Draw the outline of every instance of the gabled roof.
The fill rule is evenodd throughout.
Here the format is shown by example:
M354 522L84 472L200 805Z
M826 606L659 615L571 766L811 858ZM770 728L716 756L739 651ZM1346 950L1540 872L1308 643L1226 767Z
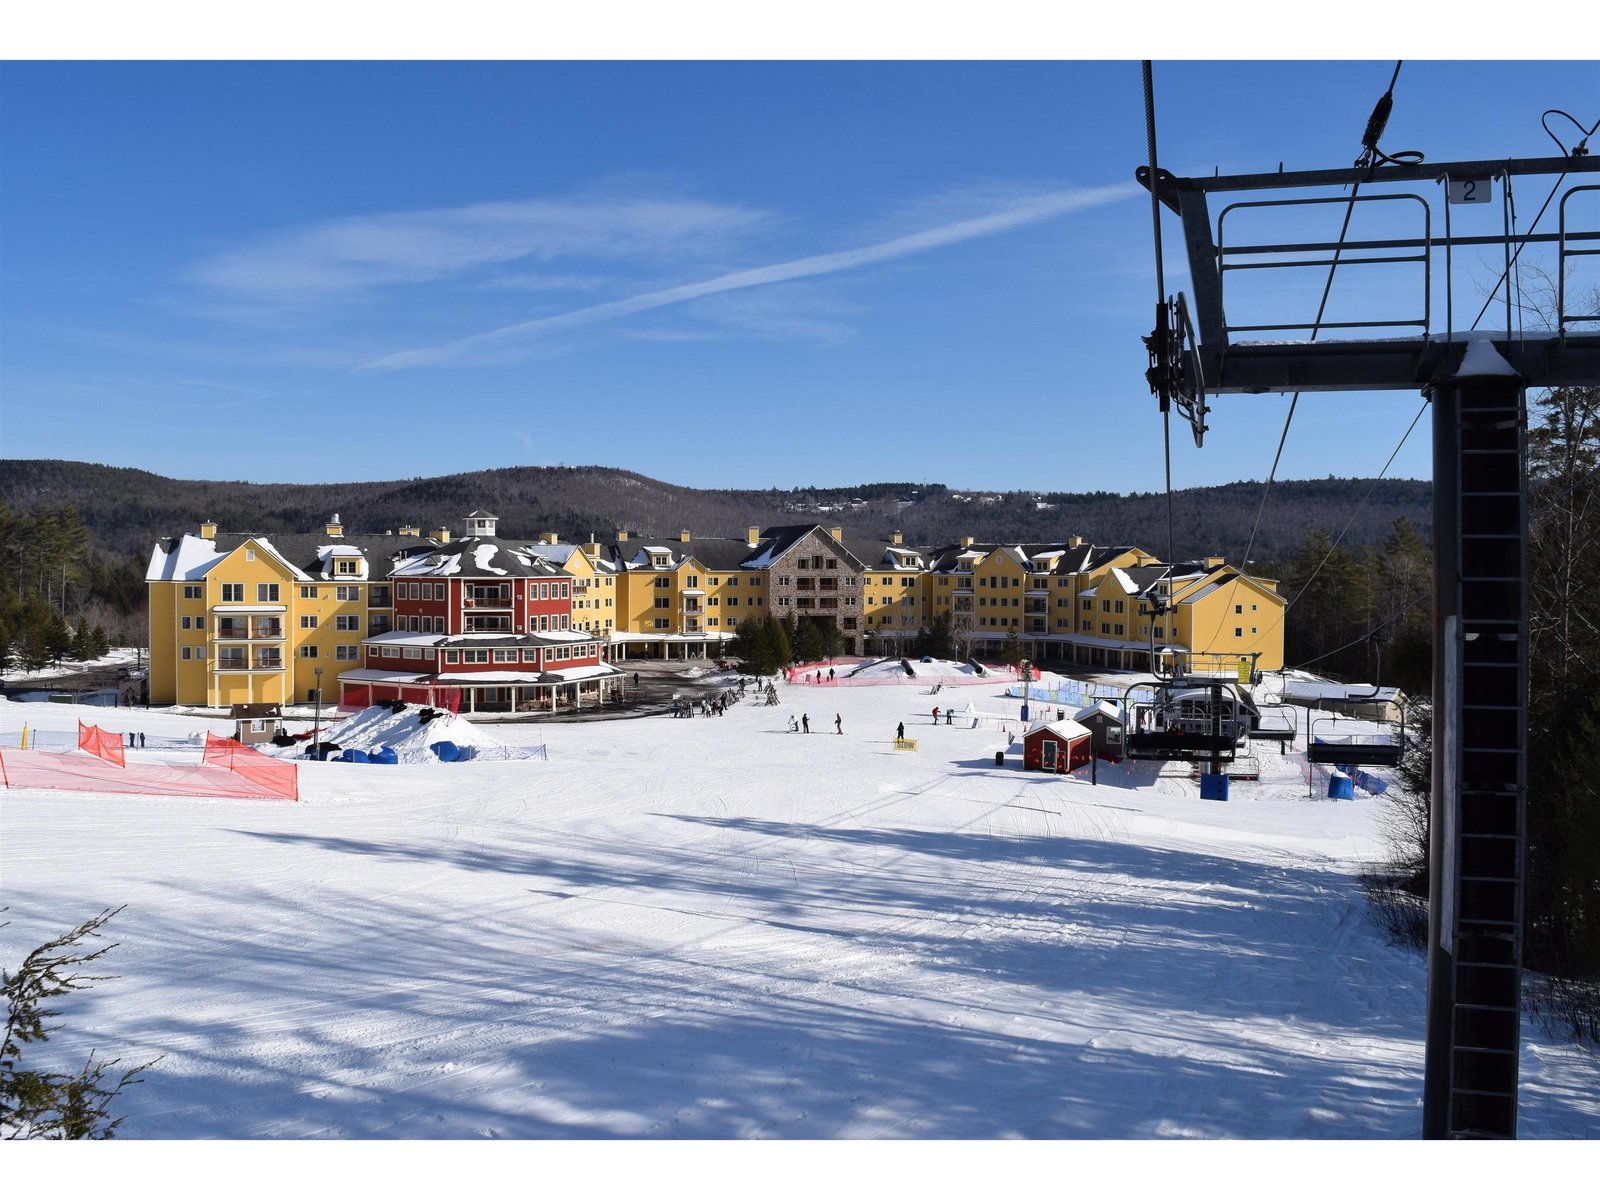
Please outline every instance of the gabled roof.
M828 528L814 524L772 526L761 531L761 539L756 556L751 561L751 565L769 566L785 557L808 536L814 534L825 543L834 546L851 567L864 571L867 564L841 540L833 537Z
M565 575L561 567L539 553L539 548L519 541L485 537L469 537L441 545L436 544L397 562L388 573L391 578L463 577L481 578L546 578Z

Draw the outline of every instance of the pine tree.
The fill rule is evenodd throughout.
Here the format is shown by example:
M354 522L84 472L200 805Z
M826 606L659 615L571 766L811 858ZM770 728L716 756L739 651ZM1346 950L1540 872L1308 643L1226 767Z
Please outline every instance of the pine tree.
M111 976L86 974L82 969L115 948L115 944L88 951L86 942L102 938L100 930L121 908L101 912L68 933L32 950L15 973L0 971L7 1008L4 1033L0 1040L0 1139L107 1139L113 1137L123 1118L110 1119L109 1107L124 1088L142 1081L143 1073L159 1059L116 1073L119 1060L102 1060L92 1051L78 1075L35 1070L23 1065L26 1046L46 1043L62 1026L53 1023L61 1014L48 1004L74 991L83 990Z

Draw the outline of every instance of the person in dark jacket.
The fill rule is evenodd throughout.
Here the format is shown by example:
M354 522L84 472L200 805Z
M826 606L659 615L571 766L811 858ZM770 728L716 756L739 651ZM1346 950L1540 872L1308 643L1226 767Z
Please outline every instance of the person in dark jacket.
M809 733L809 722L807 714L802 714L801 721L803 732Z
M904 723L900 722L897 726L897 733L896 735L897 741L903 741L905 738L905 730Z

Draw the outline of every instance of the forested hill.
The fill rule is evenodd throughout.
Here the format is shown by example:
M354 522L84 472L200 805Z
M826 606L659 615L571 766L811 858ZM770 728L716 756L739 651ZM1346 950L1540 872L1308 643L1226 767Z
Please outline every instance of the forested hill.
M981 541L1049 541L1077 535L1101 544L1137 544L1162 554L1168 544L1164 493L985 492L919 482L861 484L855 487L742 490L687 488L609 467L520 467L390 482L275 484L170 479L144 471L60 460L0 459L0 498L14 510L71 504L83 515L96 547L114 554L145 555L156 538L196 530L203 519L235 531L311 531L337 512L351 532L376 532L412 523L461 531L463 515L481 508L498 514L504 535L532 537L548 529L570 538L609 540L618 528L665 536L687 528L698 536L742 536L748 526L813 521L868 538L900 530L909 544L943 544L965 535ZM1284 559L1301 543L1308 528L1342 529L1372 481L1331 479L1275 483L1251 555L1258 560ZM1173 507L1176 555L1221 554L1235 561L1244 549L1263 491L1258 481L1175 492ZM1380 481L1346 537L1352 548L1379 542L1401 516L1425 534L1431 526L1429 482Z

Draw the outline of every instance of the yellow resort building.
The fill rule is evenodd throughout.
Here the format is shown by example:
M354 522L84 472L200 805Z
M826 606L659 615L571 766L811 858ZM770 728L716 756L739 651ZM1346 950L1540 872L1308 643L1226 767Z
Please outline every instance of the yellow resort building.
M849 654L904 655L937 622L947 620L960 656L997 659L1011 643L1036 664L1233 674L1244 661L1254 672L1282 668L1284 602L1273 580L1250 576L1214 557L1169 564L1135 546L1098 547L1076 537L1054 543L977 543L971 537L943 547L908 546L899 532L881 540L847 537L839 526L798 524L747 529L744 537L645 536L620 530L610 543L565 541L554 531L515 546L571 579L571 630L597 635L604 659L716 657L750 615L805 616L835 622ZM220 707L236 704L297 703L339 695L339 676L363 667L363 642L396 629L392 575L398 564L451 549L449 529L348 536L337 515L316 534L220 533L214 524L156 544L148 567L152 703ZM477 512L465 519L469 535L490 517Z

